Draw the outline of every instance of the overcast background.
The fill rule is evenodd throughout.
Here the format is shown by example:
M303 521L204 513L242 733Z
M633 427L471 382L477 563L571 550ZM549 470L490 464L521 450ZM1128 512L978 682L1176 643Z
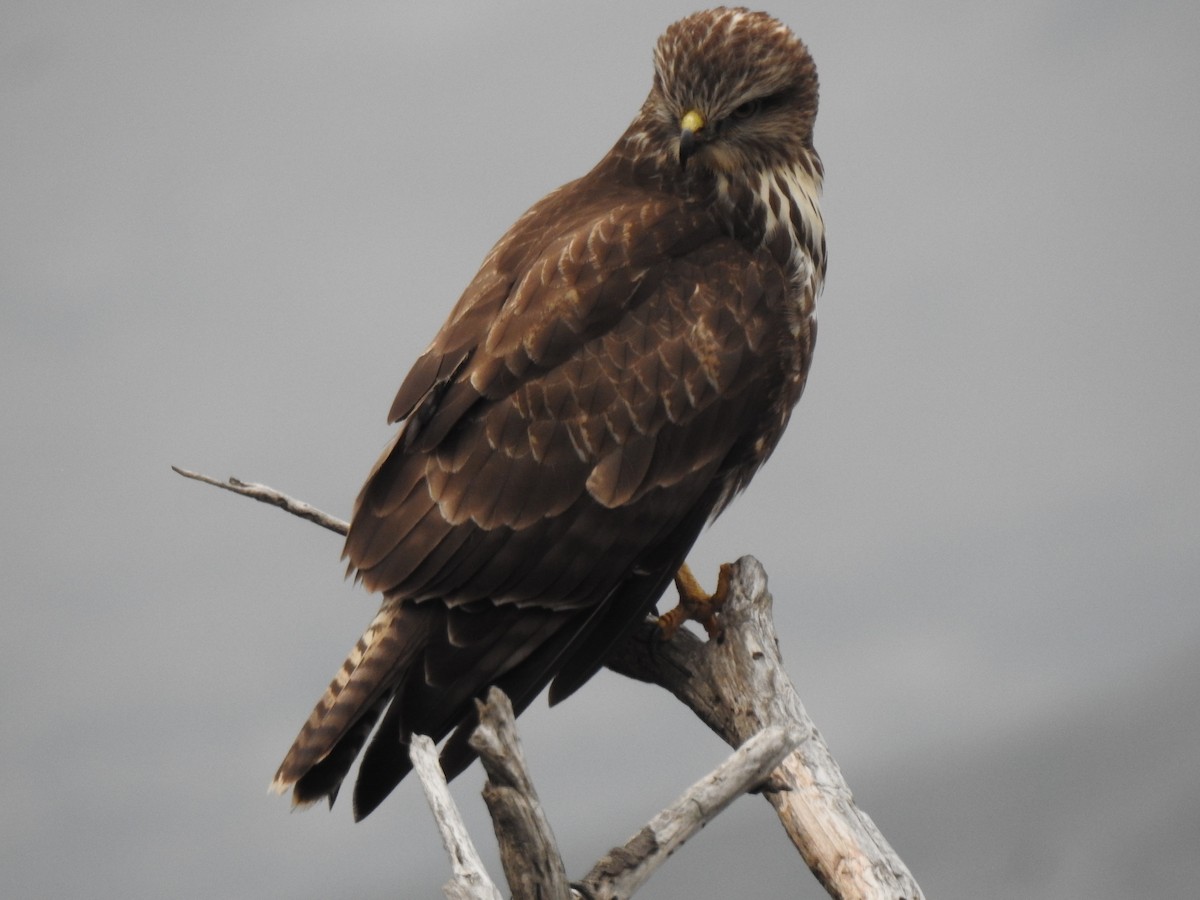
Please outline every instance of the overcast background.
M286 748L377 604L343 581L337 537L276 510L180 479L169 464L269 483L342 517L391 431L384 420L395 389L495 240L533 200L591 167L621 133L649 88L654 39L693 3L69 3L40 0L0 8L0 593L0 893L7 897L435 897L449 870L416 781L408 780L367 822L353 825L348 802L299 814L265 789ZM815 142L825 161L829 267L814 374L783 445L746 495L703 537L690 560L707 581L720 561L752 552L767 566L787 666L862 804L908 863L930 897L1194 897L1200 877L1200 14L1196 3L777 3L772 9L811 45L823 87ZM538 702L522 720L523 740L573 877L725 756L727 749L663 693L604 673L560 709ZM744 798L670 860L643 892L649 898L823 896L760 798ZM453 786L496 877L500 877L474 767Z

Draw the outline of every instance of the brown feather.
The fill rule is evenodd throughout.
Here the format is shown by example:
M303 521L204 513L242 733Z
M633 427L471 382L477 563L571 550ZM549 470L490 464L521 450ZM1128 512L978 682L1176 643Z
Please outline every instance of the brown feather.
M473 758L466 739L475 722L473 700L494 684L508 692L518 713L549 683L555 703L581 686L667 587L702 527L748 480L771 452L805 383L815 337L813 305L825 272L824 232L817 203L822 169L811 142L817 92L815 69L804 45L766 14L720 9L692 15L670 27L657 44L655 86L627 132L591 172L534 204L497 243L397 392L388 420L404 422L358 496L343 555L367 588L384 594L383 608L313 712L279 770L276 787L294 786L297 803L334 795L377 720L359 770L353 801L357 818L373 810L408 771L407 744L413 732L444 738L443 767L451 778ZM680 166L680 117L693 108L710 122ZM757 115L734 119L733 109L764 98Z

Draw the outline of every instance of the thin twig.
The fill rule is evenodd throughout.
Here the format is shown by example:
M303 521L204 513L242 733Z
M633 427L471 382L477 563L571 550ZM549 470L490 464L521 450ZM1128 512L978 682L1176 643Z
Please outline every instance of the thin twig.
M348 523L265 485L244 482L232 476L226 481L178 467L172 466L173 471L186 478L198 481L275 506L344 536L348 531Z

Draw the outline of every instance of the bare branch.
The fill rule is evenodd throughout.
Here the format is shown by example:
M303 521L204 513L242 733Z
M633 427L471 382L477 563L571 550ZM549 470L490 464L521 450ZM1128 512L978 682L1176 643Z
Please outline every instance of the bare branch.
M186 478L198 481L273 505L302 518L306 519L344 536L348 530L348 523L321 511L302 501L297 500L272 488L260 484L243 482L232 476L225 482L210 476L173 466L173 471Z
M649 621L634 638L617 647L605 664L613 671L669 689L727 742L735 747L766 726L775 724L799 728L805 739L773 773L765 797L775 808L784 828L812 871L832 896L844 900L919 900L924 896L912 875L866 814L859 810L837 764L808 715L784 669L771 616L772 599L766 589L766 574L754 557L744 557L735 564L729 599L722 611L725 640L704 642L685 630L669 641L660 640L657 627Z
M677 800L658 814L622 847L615 848L595 865L580 885L591 900L617 900L631 896L669 856L738 797L762 783L768 775L802 739L800 731L780 725L772 725L752 737L714 771L695 783Z
M442 887L448 900L503 900L502 895L488 876L451 795L439 762L435 745L429 737L422 735L413 735L410 744L409 755L421 783L451 862L453 878Z
M486 701L477 701L479 724L469 740L470 746L478 753L488 776L482 793L492 818L505 874L514 900L570 900L573 896L559 849L528 772L517 732L514 713L509 698L500 690L494 687L489 690Z

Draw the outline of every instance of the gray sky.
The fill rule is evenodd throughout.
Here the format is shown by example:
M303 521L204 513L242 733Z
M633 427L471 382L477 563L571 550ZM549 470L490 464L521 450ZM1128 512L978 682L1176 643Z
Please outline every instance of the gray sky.
M179 480L170 463L270 483L343 517L390 430L384 421L394 390L497 236L541 194L588 169L615 141L647 93L655 37L692 4L173 4L9 2L0 15L0 440L4 630L0 631L0 891L11 897L434 897L449 871L417 785L407 781L371 819L354 826L347 804L295 815L265 788L295 733L376 606L343 579L338 538L275 510ZM934 897L1188 897L1200 879L1200 402L1200 177L1197 173L1200 11L1194 3L905 3L772 6L810 45L823 81L816 142L825 162L830 268L810 389L773 461L692 554L698 573L749 552L768 567L788 667L862 803ZM604 673L560 709L537 703L521 721L531 766L575 877L726 755L726 748L664 695ZM677 855L646 889L646 897L821 895L759 798L744 798ZM494 860L475 767L454 785L477 836Z

